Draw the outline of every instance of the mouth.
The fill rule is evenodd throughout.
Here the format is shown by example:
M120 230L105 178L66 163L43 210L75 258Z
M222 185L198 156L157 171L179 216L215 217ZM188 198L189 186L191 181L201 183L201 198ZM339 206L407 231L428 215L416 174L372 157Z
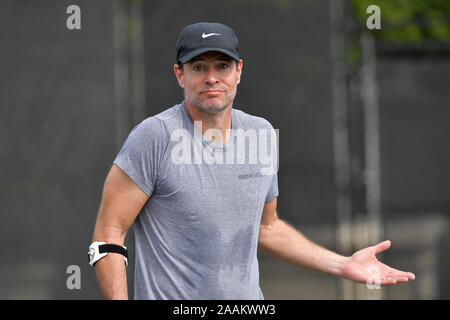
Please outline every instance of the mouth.
M217 95L224 92L223 90L208 90L201 92L201 93L209 95Z

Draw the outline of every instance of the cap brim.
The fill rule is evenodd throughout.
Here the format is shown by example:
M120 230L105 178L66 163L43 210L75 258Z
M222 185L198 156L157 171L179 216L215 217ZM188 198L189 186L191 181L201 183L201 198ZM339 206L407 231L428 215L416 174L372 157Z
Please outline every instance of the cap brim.
M181 63L185 64L195 57L203 53L210 51L217 51L225 54L229 56L235 60L239 62L240 61L240 57L235 54L235 53L225 49L221 48L216 48L211 47L207 48L201 48L188 53L184 56L179 59Z

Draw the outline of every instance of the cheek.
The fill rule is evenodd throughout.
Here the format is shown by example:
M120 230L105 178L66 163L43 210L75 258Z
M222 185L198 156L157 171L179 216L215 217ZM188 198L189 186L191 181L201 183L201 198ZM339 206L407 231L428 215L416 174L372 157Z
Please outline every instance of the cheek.
M184 79L186 80L184 84L185 85L185 89L191 91L189 92L197 93L199 90L201 83L202 82L197 79L194 79L190 78L188 79Z
M237 77L233 75L233 76L230 80L226 82L226 84L230 91L235 91L239 82L239 77Z
M198 85L194 83L190 82L185 82L184 92L185 96L189 98L189 100L196 100L201 98L200 94L199 93L200 90Z

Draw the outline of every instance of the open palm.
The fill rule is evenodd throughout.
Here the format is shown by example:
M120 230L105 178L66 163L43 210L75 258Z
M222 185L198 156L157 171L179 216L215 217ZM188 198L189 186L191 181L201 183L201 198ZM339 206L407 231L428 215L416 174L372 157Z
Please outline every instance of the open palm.
M386 250L391 246L391 242L387 240L376 245L355 252L349 259L343 269L342 276L347 279L357 282L380 285L390 285L415 279L414 273L401 271L390 267L388 265L384 264L377 260L376 255L377 254Z

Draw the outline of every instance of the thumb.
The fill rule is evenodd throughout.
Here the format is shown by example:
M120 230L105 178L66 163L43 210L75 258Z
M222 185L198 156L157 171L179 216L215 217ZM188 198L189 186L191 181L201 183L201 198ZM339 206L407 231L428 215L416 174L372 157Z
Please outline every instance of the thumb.
M375 246L375 253L377 254L386 250L390 248L391 244L391 241L389 240L387 240L380 243Z

